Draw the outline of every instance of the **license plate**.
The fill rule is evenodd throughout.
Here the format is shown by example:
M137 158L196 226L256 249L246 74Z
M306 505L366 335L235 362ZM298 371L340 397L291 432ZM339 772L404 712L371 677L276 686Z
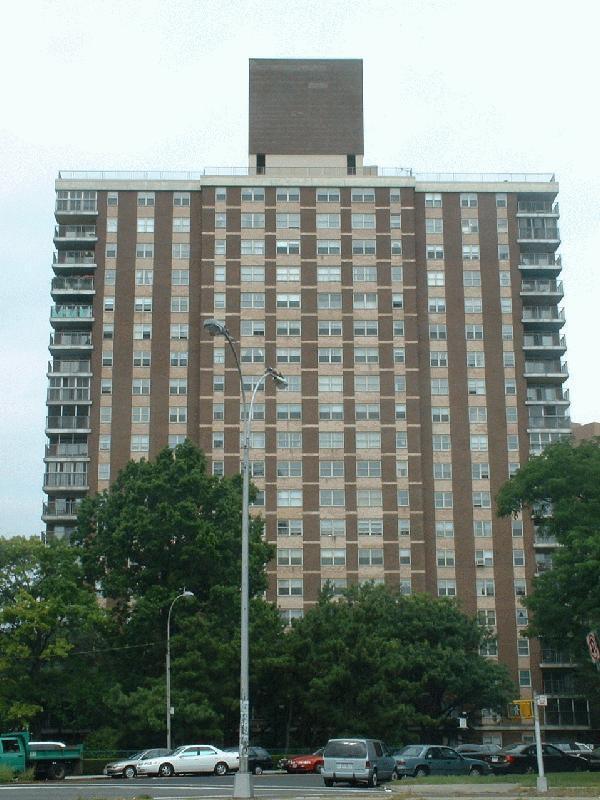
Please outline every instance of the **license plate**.
M335 765L338 770L351 770L352 768L352 763L344 762L339 762Z
M497 763L500 761L499 757L495 756L492 756L492 762Z

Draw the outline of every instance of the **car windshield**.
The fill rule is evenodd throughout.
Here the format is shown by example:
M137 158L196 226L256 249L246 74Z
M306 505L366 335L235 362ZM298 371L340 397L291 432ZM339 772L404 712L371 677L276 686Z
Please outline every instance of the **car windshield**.
M131 761L136 760L141 760L143 756L146 751L141 751L139 752L134 754L126 758L121 759L119 759L123 761L127 760Z
M525 745L519 744L513 744L515 745L508 746L503 749L507 752L522 752L525 747Z
M420 756L423 750L422 746L413 745L411 746L406 746L395 752L395 755L412 756Z
M367 754L366 744L361 741L345 740L335 740L329 742L325 748L324 753L325 757L365 758Z

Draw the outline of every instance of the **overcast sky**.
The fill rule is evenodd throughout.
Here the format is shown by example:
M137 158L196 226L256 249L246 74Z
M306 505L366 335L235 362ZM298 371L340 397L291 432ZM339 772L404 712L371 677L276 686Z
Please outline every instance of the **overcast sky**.
M600 148L598 144L598 5L591 2L406 0L353 3L348 0L241 0L179 0L20 2L4 6L0 58L3 80L0 119L0 259L3 279L0 294L0 362L3 366L0 417L0 534L37 534L41 529L45 402L55 176L59 169L189 169L246 164L249 57L348 57L364 59L365 162L410 167L417 171L555 172L560 182L561 228L572 416L578 422L600 420L598 307L600 298Z

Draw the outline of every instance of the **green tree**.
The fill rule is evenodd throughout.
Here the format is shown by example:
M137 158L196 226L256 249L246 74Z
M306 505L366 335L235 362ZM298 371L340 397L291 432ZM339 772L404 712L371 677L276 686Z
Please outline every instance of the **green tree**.
M103 646L104 613L97 603L94 592L83 582L77 551L57 541L47 546L38 540L16 537L9 539L0 539L0 719L3 727L31 728L50 727L59 730L65 726L72 728L75 718L83 724L93 716L99 695L102 691L103 677L85 654L94 648Z
M451 601L426 595L404 596L385 587L368 585L350 588L340 600L325 592L317 606L294 624L286 639L286 681L282 694L295 728L294 738L307 742L325 741L329 736L355 731L384 737L397 744L416 732L431 739L457 727L453 715L486 707L500 707L508 701L512 686L504 668L479 656L479 645L486 634Z
M528 630L529 634L542 637L547 642L563 652L567 652L579 662L588 662L585 634L594 629L600 632L600 438L577 443L562 441L546 448L542 454L532 459L503 486L497 497L498 512L502 517L521 512L532 513L540 533L554 537L561 546L554 551L552 569L534 578L533 593L524 601L533 614Z

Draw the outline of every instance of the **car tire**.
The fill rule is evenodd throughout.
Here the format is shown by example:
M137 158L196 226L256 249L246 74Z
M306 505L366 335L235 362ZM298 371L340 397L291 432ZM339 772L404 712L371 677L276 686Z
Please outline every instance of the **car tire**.
M323 765L316 765L314 771L315 774L319 774L321 773L323 769Z
M223 776L227 774L228 770L228 765L224 762L218 762L214 768L214 774L218 776Z
M525 774L531 775L536 773L536 769L531 765L527 765L525 769Z
M414 777L418 778L421 777L427 777L429 774L429 770L427 767L423 766L418 766L420 767L417 767L414 773Z
M399 780L399 776L400 777L396 769L394 769L391 774L391 778L389 778L393 781L395 781Z
M474 776L480 776L484 774L482 768L477 766L472 766L469 771L469 775Z
M324 781L324 785L327 787L333 787L334 783L333 779L325 778Z
M137 775L137 771L134 765L129 765L123 769L123 777L127 779L131 779L136 778Z
M168 778L174 776L174 767L169 763L164 763L159 766L158 771L158 775L161 777L166 777Z
M378 779L377 770L373 770L373 772L369 779L368 778L367 784L369 787L374 788L378 786Z
M263 770L261 766L259 765L255 765L255 766L253 769L253 774L256 775L261 775L263 772Z
M63 780L66 775L66 770L64 764L60 763L56 763L51 766L49 773L51 780Z

